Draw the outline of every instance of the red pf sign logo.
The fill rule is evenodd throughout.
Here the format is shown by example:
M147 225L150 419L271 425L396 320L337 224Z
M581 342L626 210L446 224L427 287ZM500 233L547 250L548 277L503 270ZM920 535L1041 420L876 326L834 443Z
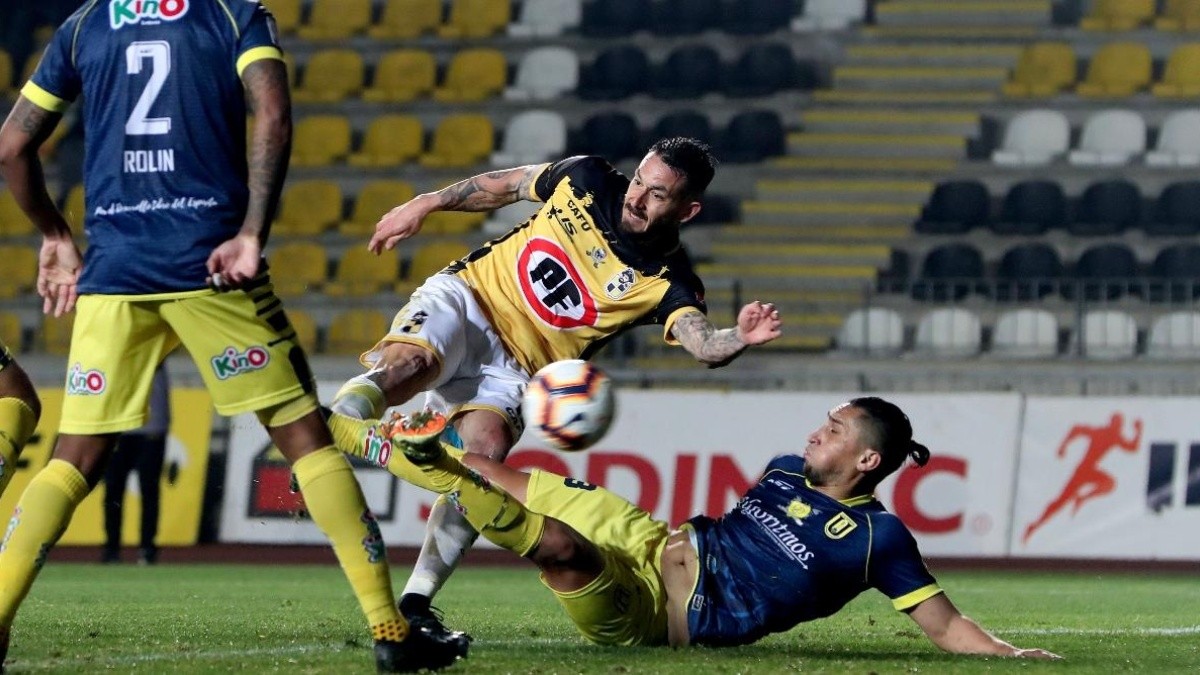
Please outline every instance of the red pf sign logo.
M1072 427L1057 448L1057 458L1065 458L1069 446L1079 440L1083 440L1084 450L1077 466L1058 496L1047 506L1041 516L1025 528L1022 541L1027 543L1034 533L1069 505L1073 516L1087 502L1111 493L1116 487L1116 479L1099 465L1114 449L1136 454L1142 437L1143 426L1141 419L1135 419L1132 423L1133 434L1127 438L1124 434L1124 416L1113 412L1107 425L1093 426L1079 424Z
M517 262L517 278L526 302L543 322L560 329L571 329L595 325L598 315L595 301L589 293L585 282L566 251L555 242L544 238L533 238L519 255Z

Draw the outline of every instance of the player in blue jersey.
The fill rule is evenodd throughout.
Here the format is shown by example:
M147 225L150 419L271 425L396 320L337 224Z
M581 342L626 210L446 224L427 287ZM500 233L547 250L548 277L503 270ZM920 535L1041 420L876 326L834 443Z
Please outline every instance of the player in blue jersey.
M465 646L410 628L395 607L384 544L348 462L336 448L318 408L314 379L294 330L275 295L262 253L288 164L291 136L291 111L285 65L271 14L256 0L87 0L56 32L0 132L0 169L18 203L43 234L37 285L46 313L75 313L61 426L52 459L30 482L9 523L0 552L0 656L6 653L10 626L43 561L77 507L100 478L118 434L143 424L154 368L180 343L192 354L218 411L226 416L254 411L292 467L313 520L328 536L371 628L378 668L389 671L441 668L465 654ZM83 97L86 258L81 256L69 226L48 195L37 151L70 103ZM254 113L253 136L247 149L246 113Z
M829 412L825 424L809 435L804 454L778 456L732 510L718 519L697 515L673 533L665 523L601 487L543 471L521 472L478 454L464 453L434 440L440 428L411 417L363 426L363 433L382 434L403 452L392 452L388 469L421 486L443 494L490 541L530 559L584 637L600 645L724 646L746 644L799 623L832 615L869 587L887 594L895 608L908 614L937 646L949 652L1039 658L1058 658L1043 649L1021 649L999 639L959 612L927 569L912 534L872 496L876 485L910 458L921 466L929 459L929 450L912 439L912 425L898 406L873 396L853 399Z

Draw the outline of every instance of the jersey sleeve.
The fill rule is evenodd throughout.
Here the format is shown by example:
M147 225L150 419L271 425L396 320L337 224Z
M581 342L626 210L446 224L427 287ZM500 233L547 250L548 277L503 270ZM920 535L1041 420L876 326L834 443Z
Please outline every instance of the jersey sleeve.
M592 156L573 156L551 164L538 175L533 184L531 191L538 201L544 202L550 199L559 183L570 175L573 184L585 189L595 189L611 174L616 174L616 170L603 158Z
M690 260L684 252L681 250L674 254L668 264L670 285L655 313L655 322L662 324L664 328L663 339L667 344L678 345L678 341L671 332L671 328L680 315L693 309L707 315L707 308L704 298L704 287L702 281L694 272Z
M868 562L868 583L889 597L896 609L902 611L910 609L943 591L927 568L919 551L915 540L898 518L888 514L883 516L876 515L871 518L873 535Z
M264 58L283 59L283 55L274 18L266 7L259 2L247 2L242 9L243 14L239 22L239 37L237 45L236 65L239 77L249 64Z
M82 88L82 82L74 61L73 53L78 24L78 19L74 17L58 27L44 51L40 63L29 81L22 87L21 94L39 107L52 112L62 112L77 98Z

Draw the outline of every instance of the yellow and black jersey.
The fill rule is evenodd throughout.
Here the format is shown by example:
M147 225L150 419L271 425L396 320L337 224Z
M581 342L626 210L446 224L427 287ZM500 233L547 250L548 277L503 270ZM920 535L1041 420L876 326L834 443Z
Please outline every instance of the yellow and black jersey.
M529 220L443 270L461 277L471 286L509 352L530 373L555 360L589 357L615 335L633 326L652 322L664 325L664 339L673 343L669 330L677 315L691 308L704 312L703 287L675 233L643 240L619 228L628 179L599 157L572 157L547 166L534 180L529 198L546 203Z

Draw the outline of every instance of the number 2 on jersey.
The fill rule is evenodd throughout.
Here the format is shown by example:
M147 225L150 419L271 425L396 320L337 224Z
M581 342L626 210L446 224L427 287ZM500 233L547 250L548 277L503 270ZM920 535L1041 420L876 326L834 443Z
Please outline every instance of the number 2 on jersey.
M153 118L146 117L163 86L171 69L170 44L164 41L137 41L130 44L126 51L127 75L141 74L145 60L150 59L150 77L125 125L126 135L161 135L169 133L171 126L171 117Z

